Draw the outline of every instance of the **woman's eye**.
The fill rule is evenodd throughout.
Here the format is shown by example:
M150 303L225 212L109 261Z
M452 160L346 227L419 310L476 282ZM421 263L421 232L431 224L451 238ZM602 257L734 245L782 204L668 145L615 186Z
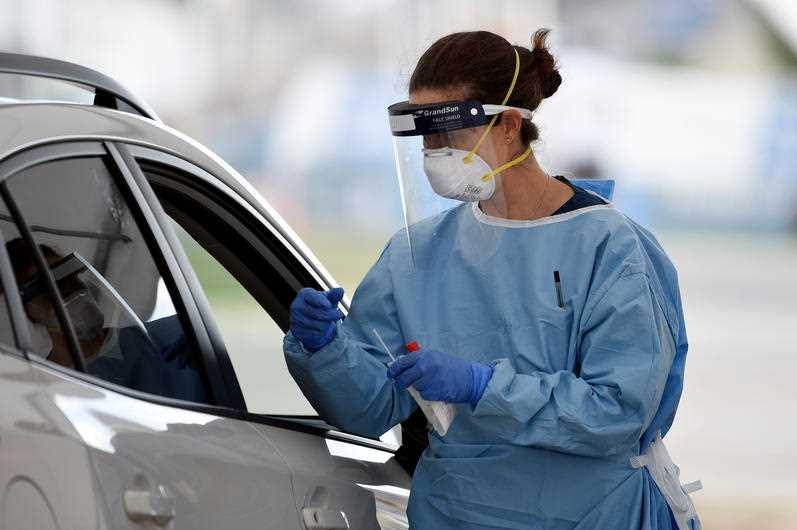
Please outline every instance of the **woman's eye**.
M424 137L423 142L424 148L429 149L435 149L441 147L439 141L435 138Z

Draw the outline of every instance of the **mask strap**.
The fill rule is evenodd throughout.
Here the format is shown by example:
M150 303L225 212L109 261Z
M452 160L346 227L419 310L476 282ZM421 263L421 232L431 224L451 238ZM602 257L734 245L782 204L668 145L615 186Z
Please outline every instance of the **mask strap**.
M487 127L472 150L467 153L467 154L463 159L464 164L469 164L473 160L473 156L484 140L498 118L499 114L494 114ZM515 54L515 69L511 83L506 95L500 105L506 105L512 93L519 75L520 65L520 59L517 51L513 46L513 50Z
M491 178L497 174L518 164L525 160L531 154L532 150L530 144L525 151L520 155L516 158L483 175L481 178L482 181L487 181Z

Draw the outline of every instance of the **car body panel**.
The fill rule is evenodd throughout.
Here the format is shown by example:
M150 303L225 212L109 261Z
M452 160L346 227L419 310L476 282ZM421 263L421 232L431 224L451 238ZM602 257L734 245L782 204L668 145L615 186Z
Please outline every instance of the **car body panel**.
M56 368L36 362L30 363L9 355L0 355L0 376L4 381L2 392L26 396L30 411L23 416L26 406L16 410L17 419L3 421L3 433L14 432L8 426L15 426L19 435L13 437L40 446L42 450L18 449L14 454L26 457L4 459L3 471L16 477L5 481L6 489L20 480L34 484L60 526L66 528L142 528L126 516L125 491L146 488L153 492L160 486L175 500L175 516L185 528L220 528L243 529L266 528L300 528L298 516L292 501L290 471L273 446L248 423L202 413L148 403L72 378ZM104 503L108 508L107 514L97 512ZM2 447L15 450L7 438ZM41 462L30 462L28 456L36 456ZM107 502L94 504L95 497ZM98 523L107 518L107 527ZM37 499L30 499L31 509Z
M2 510L7 521L42 524L41 518L55 522L53 528L142 528L128 517L125 507L125 493L136 490L161 491L174 500L176 527L242 529L301 528L300 517L305 507L343 512L352 528L378 529L373 491L387 486L408 491L410 479L389 452L302 432L146 402L82 381L46 361L29 362L14 354L0 354L0 391L8 401L19 402L18 396L26 395L25 406L4 409L0 424L4 436L0 448L2 462L0 479L7 496L23 504Z
M96 483L90 458L74 428L64 416L54 411L53 405L42 392L42 383L37 371L31 363L13 354L3 351L0 355L0 398L4 404L0 409L0 492L0 528L106 528L107 524L104 504L95 501L100 497L99 485Z
M409 476L394 459L392 452L351 443L332 438L307 435L299 437L295 432L257 424L257 429L263 432L275 445L293 472L295 499L299 510L309 506L318 506L329 509L344 510L352 528L377 529L373 489L362 486L390 486L409 491Z

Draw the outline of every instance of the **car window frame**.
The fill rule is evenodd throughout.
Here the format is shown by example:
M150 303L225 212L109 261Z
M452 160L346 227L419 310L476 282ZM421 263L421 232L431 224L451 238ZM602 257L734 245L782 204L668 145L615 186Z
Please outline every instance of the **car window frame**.
M0 286L5 301L14 339L14 344L0 343L0 347L7 353L21 356L24 360L29 360L29 353L32 341L28 327L23 303L17 284L6 245L5 235L0 230Z
M181 269L170 266L163 250L163 246L147 220L147 204L142 202L136 195L133 181L124 174L124 167L120 166L118 157L114 156L113 146L101 140L67 140L55 139L18 152L0 162L0 192L8 204L9 197L14 203L12 191L8 189L8 181L19 173L36 166L62 160L81 158L97 158L102 160L123 196L133 215L170 295L179 319L186 332L194 335L199 345L203 384L211 394L214 403L200 403L147 393L115 384L90 374L83 369L65 367L30 353L23 342L17 344L21 354L27 360L79 380L149 402L215 414L229 408L218 402L216 391L209 378L205 376L209 369L204 360L210 358L215 359L215 352L202 343L200 339L205 330L192 317L178 288ZM9 277L3 276L3 288L15 298L19 298L18 284L12 273ZM22 237L31 228L22 216L16 215L11 211L11 217ZM24 337L27 329L24 314L23 319L13 323L15 336ZM54 283L47 290L54 289L56 304L66 314L63 302ZM63 328L77 341L71 322L67 316L68 327ZM4 246L0 253L9 259ZM34 253L41 253L34 243ZM3 260L0 256L0 269Z
M301 288L307 286L323 289L328 288L314 271L312 265L297 257L303 255L303 251L283 235L281 230L257 212L240 194L230 187L222 180L190 160L171 153L148 146L130 144L125 146L136 165L137 170L150 182L139 164L143 161L147 164L155 164L173 171L180 172L207 187L199 193L210 191L218 197L234 201L244 214L250 216L250 222L246 225L262 227L266 230L260 233L260 243L271 249L278 246L287 252L283 255L289 262L286 270L292 274L292 284L296 293ZM395 452L398 447L375 438L365 437L346 432L327 423L318 416L295 416L252 413L244 408L242 411L245 419L257 423L285 427L295 430L304 431L356 444L391 452ZM163 175L155 185L168 185L170 177ZM204 320L214 321L209 303L203 309L209 311ZM174 244L178 247L176 253L185 254L175 234ZM153 189L153 200L157 203L156 207L161 210L160 202ZM200 290L200 295L204 300L204 293L197 279L196 286ZM194 277L193 269L188 261L186 265ZM231 363L232 377L237 378ZM349 310L343 303L344 312ZM279 326L286 332L287 327ZM168 220L168 216L163 212L164 217ZM214 200L209 194L208 199Z
M235 215L235 210L246 206L235 192L225 186L203 170L186 163L179 168L159 161L147 160L146 165L153 164L159 167L153 171L167 171L173 174L148 176L151 185L167 188L169 192L181 195L209 210L218 218L227 217L221 221L228 225L242 228L238 233L252 251L265 260L267 266L280 276L290 293L281 303L278 296L266 287L258 289L249 289L235 271L230 270L222 260L214 257L246 290L264 309L285 334L289 328L289 304L302 286L324 287L294 255L265 222L251 215L252 211L247 211L248 219L243 219ZM202 181L187 182L186 176L196 177L198 172L202 173ZM251 281L262 284L259 279ZM278 308L277 314L271 311ZM279 308L272 307L279 303ZM266 227L265 231L258 230Z
M125 176L135 188L137 195L136 199L146 207L148 224L155 234L159 248L167 260L172 274L180 279L178 286L181 300L190 307L189 315L196 326L204 330L202 350L205 366L213 387L218 394L217 403L233 409L246 411L245 402L219 330L213 318L203 291L188 258L184 252L165 212L141 169L131 153L129 145L122 142L105 142Z
M190 198L198 202L204 207L228 216L235 216L240 213L251 216L253 212L247 209L240 196L208 172L192 163L154 149L137 146L128 147L138 170L151 186L165 186L176 193L186 195L191 192ZM301 287L308 284L321 288L320 283L308 271L288 250L280 239L276 238L273 229L264 220L251 217L247 220L235 219L236 223L246 227L247 234L242 238L260 255L267 254L266 261L292 290L290 300ZM184 274L195 278L196 296L203 300L204 318L206 322L212 322L220 343L224 344L223 338L215 321L211 307L186 255ZM172 172L170 176L164 175L155 181L144 173L141 163L158 165L161 171ZM263 309L285 333L289 327L287 310L275 317L265 305ZM164 211L160 200L153 190L154 207L160 210L170 231L172 220ZM262 307L264 300L244 285L226 265L220 263ZM225 347L220 353L226 358L225 366L230 370L228 377L238 379ZM175 233L173 242L177 253L184 255L184 250ZM318 416L297 416L303 419L314 419ZM253 229L266 228L265 232L257 233ZM249 413L244 403L243 410Z

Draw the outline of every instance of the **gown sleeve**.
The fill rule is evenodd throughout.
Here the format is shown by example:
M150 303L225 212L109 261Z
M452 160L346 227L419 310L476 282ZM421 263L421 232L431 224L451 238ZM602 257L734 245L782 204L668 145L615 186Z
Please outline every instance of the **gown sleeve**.
M656 411L675 355L675 345L664 314L644 269L626 265L604 291L596 294L598 301L592 305L580 332L579 363L574 371L517 373L508 359L500 359L495 365L494 374L473 413L494 436L511 443L588 456L603 456L625 453L637 443Z
M338 324L338 335L328 344L314 353L310 354L290 332L284 337L283 348L289 371L307 398L323 419L332 425L361 436L377 437L407 418L418 407L409 394L399 390L387 374L387 364L391 361L373 333L375 328L394 356L400 350L403 340L393 296L393 287L389 267L390 242L388 243L376 263L369 271L353 296L350 312L343 322Z

